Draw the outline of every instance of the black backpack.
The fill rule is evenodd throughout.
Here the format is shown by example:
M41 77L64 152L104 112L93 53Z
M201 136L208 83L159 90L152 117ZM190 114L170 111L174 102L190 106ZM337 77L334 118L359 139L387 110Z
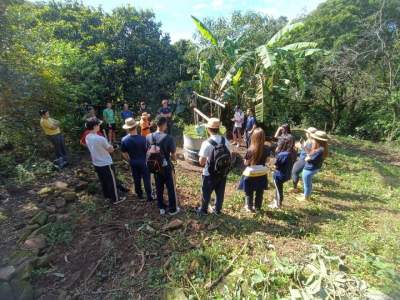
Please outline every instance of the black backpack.
M152 142L149 149L148 150L146 156L146 163L150 173L162 173L163 169L163 163L165 159L165 157L159 145L163 139L158 142L155 140L153 134L151 134L151 138Z
M208 161L208 170L211 176L219 176L226 177L229 172L231 168L231 155L226 145L225 139L223 136L220 144L216 143L212 138L208 139L208 141L213 147L210 159Z

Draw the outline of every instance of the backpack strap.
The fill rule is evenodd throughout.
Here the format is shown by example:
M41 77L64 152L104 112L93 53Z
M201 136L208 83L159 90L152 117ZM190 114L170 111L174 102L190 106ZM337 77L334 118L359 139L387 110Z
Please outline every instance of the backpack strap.
M215 147L219 144L212 139L213 138L209 138L208 141L213 147Z
M152 144L151 142L152 147L153 145L158 146L158 144L154 138L154 134L152 132L151 136Z

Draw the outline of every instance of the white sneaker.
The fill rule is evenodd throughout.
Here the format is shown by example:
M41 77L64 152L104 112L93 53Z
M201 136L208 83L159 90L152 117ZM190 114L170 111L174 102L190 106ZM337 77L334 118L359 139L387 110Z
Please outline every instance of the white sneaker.
M272 209L276 209L280 208L278 205L276 200L272 200L274 201L267 206Z
M161 216L165 215L166 212L165 209L160 209L160 214Z
M173 216L179 213L180 212L180 208L178 207L176 207L176 211L174 212L169 212L169 215L172 216Z
M125 201L126 199L126 197L120 197L118 201L114 202L113 205L115 205Z

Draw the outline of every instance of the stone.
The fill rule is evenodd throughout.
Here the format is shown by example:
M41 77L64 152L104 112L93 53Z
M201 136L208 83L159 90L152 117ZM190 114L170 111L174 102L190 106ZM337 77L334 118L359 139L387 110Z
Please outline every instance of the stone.
M46 207L46 211L51 214L52 214L56 213L57 210L55 206L51 205Z
M29 239L24 242L24 246L29 249L34 250L40 250L46 247L46 240L45 236L41 234L35 237L33 237Z
M67 204L65 199L63 198L57 198L55 201L55 207L58 209L65 207L66 205Z
M85 190L88 188L89 183L85 181L79 181L75 186L75 191L78 192Z
M178 229L179 228L183 225L183 221L179 219L175 219L173 220L164 226L163 225L163 230L165 231Z
M23 234L20 237L19 241L21 242L26 240L31 234L31 233L41 227L40 226L39 224L33 224L26 226L26 227Z
M37 236L41 234L45 234L49 231L47 230L53 225L50 223L48 223L40 227L31 233L28 237L28 238L32 238Z
M25 223L20 223L15 225L14 226L15 230L19 230L23 229L26 225Z
M25 259L21 264L17 266L16 271L16 275L14 276L18 279L23 280L30 280L31 274L33 270L33 264L34 259Z
M14 296L11 286L6 282L1 282L0 285L0 299L9 300L15 299Z
M45 254L46 255L43 255L39 257L35 260L35 267L40 268L47 267L49 264L51 259L49 255Z
M60 196L66 200L66 202L70 203L71 202L75 202L78 198L75 192L71 192L69 191L67 192L63 192Z
M46 197L53 192L53 189L50 187L46 187L42 188L41 190L39 190L37 194L41 197Z
M56 181L55 183L54 181L54 185L56 189L61 190L66 190L68 188L68 184L64 182L60 181Z
M47 221L48 215L48 213L44 211L40 211L31 219L30 224L35 224L35 223L40 225L44 225Z
M56 217L57 217L57 221L62 221L60 222L67 221L68 221L69 217L69 214L57 214Z
M9 281L15 273L16 270L14 266L6 266L1 268L0 269L0 281Z

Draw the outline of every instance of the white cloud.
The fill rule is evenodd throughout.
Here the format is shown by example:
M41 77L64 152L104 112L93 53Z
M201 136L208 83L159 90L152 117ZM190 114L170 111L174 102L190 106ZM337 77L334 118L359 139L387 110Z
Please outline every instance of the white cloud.
M222 9L224 6L224 0L212 0L211 6L215 9Z
M280 16L279 15L278 11L274 8L259 8L255 10L263 14L265 14L269 16L276 17Z
M187 39L192 40L193 38L193 32L189 31L183 31L179 32L170 32L171 42L174 43L178 41L179 40L183 39Z
M193 6L193 8L196 12L197 11L201 10L207 7L208 6L207 3L201 2L196 4Z

